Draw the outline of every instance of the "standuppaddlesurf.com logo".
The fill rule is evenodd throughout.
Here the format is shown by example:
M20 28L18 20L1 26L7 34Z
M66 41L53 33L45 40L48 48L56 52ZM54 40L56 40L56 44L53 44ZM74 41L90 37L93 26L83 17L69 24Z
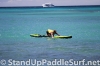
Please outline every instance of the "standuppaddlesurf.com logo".
M90 61L85 61L87 60L83 59L79 61L77 61L73 59L66 60L64 59L57 59L51 60L43 59L39 60L35 59L29 59L25 61L26 60L16 60L12 59L6 60L2 59L1 61L0 59L0 65L4 65L15 66L21 66L22 65L31 66L29 65L34 66L45 66L43 65L51 66L55 66L55 65L59 66L66 65L64 66L69 66L73 65L76 66L81 65L85 66L90 65L100 66L100 60L92 61L88 60Z

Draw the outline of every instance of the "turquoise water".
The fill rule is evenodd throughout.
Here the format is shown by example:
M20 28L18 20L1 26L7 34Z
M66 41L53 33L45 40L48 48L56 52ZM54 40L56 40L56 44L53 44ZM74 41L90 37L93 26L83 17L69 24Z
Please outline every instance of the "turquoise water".
M6 59L6 60L10 59L19 60L36 59L40 60L41 59L46 59L50 60L57 59L63 59L67 60L71 59L78 60L86 59L87 60L100 60L100 7L63 7L45 8L34 8L30 7L32 8L0 8L0 59ZM70 39L60 39L42 38L36 38L30 37L30 34L40 34L45 35L48 28L57 30L57 32L61 35L70 35L74 36Z

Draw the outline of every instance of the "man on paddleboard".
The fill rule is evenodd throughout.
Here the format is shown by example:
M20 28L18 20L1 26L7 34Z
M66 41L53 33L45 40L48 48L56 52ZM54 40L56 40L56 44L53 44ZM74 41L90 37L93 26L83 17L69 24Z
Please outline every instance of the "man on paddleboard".
M46 31L47 35L48 36L49 36L53 38L56 33L59 37L60 36L56 31L56 30L49 29Z

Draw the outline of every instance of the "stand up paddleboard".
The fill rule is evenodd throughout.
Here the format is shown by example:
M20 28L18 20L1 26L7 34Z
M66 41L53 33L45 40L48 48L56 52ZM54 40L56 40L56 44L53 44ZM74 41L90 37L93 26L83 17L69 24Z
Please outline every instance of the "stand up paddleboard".
M37 38L42 37L49 37L49 36L37 34L30 34L31 37L39 37ZM54 38L58 38L65 39L72 38L72 36L54 36Z

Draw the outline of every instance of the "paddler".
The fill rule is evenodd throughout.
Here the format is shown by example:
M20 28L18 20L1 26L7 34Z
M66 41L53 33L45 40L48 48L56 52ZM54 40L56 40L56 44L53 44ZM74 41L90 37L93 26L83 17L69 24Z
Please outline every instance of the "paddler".
M60 36L56 31L56 30L49 29L46 31L47 35L48 36L49 36L53 38L56 33L59 37Z

